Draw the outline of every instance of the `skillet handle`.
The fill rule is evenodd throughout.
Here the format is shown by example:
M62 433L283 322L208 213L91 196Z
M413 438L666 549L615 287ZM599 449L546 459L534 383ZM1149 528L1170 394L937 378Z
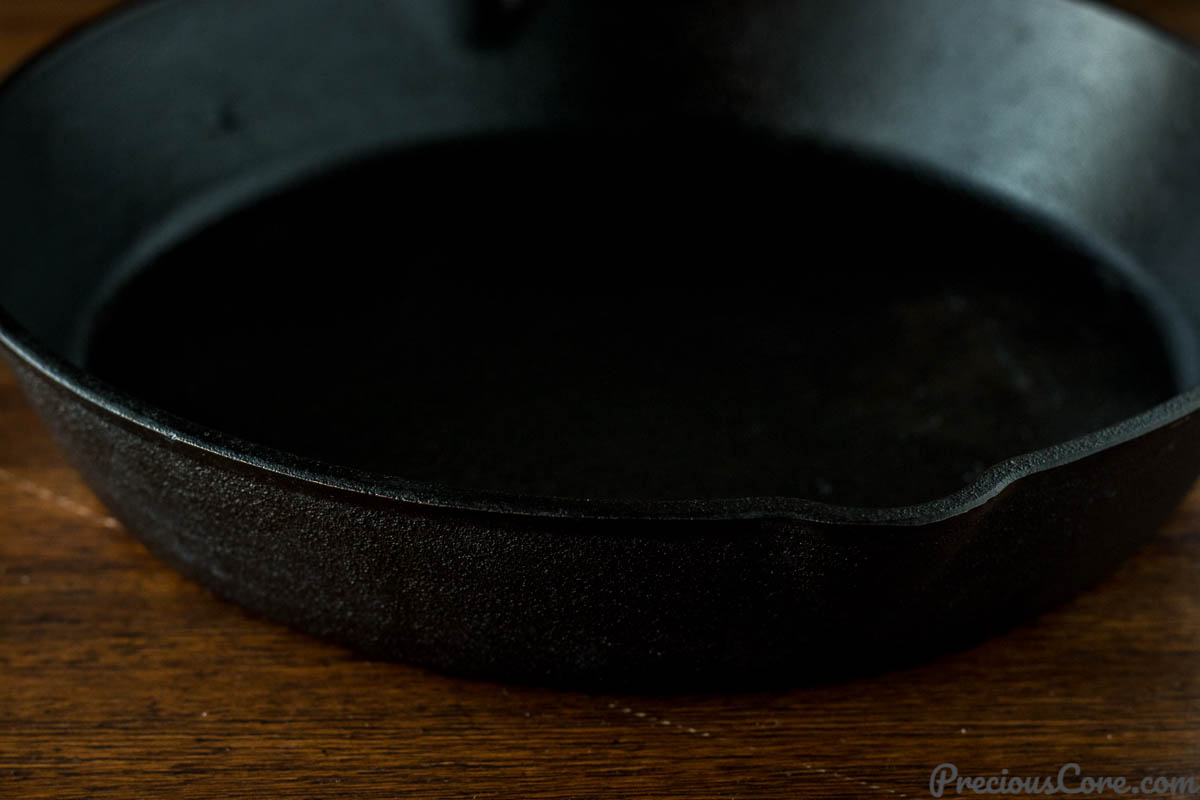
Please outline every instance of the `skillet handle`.
M503 46L512 41L538 4L540 0L469 0L471 7L470 27L468 33L468 39L473 46L486 48Z

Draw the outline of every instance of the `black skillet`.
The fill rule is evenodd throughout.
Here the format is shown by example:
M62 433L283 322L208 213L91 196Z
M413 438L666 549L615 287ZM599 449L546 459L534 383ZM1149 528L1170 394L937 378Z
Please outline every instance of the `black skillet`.
M579 685L689 686L847 674L961 645L1058 602L1101 578L1166 520L1199 471L1200 66L1191 52L1127 18L1066 0L726 0L655 2L552 0L520 7L440 0L160 0L132 6L67 39L19 71L0 90L0 339L34 406L101 499L166 562L252 610L365 651L461 674Z

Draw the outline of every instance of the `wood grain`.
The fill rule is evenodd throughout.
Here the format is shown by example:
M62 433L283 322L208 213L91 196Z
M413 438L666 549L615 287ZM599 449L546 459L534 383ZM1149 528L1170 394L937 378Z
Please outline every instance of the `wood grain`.
M669 797L674 798L927 797L929 772L937 763L953 762L970 774L1050 775L1066 762L1079 762L1090 775L1200 775L1200 490L1154 541L1103 585L1050 614L976 648L923 666L848 683L757 694L666 697L595 696L448 679L411 667L373 662L252 617L187 582L154 560L94 499L59 455L0 366L0 798L216 798ZM0 70L104 4L106 0L0 0ZM1121 5L1200 38L1200 4L1192 0L1122 0Z

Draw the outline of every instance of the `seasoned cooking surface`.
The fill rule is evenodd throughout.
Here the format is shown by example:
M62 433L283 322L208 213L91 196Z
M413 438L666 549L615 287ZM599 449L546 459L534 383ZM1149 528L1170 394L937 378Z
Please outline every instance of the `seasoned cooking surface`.
M232 216L159 258L112 299L93 327L88 366L115 384L187 418L279 449L344 465L460 487L545 495L629 498L701 498L783 495L870 506L913 504L954 491L998 460L1082 435L1146 409L1177 390L1156 326L1114 271L1022 219L945 185L822 149L728 134L672 131L657 139L541 135L442 145L375 159Z

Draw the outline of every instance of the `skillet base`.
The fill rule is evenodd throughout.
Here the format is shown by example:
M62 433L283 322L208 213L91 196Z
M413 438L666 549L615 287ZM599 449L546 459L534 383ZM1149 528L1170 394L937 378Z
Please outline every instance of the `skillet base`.
M1160 319L1113 265L1013 210L918 174L809 144L784 144L744 133L656 136L528 135L449 144L374 158L245 209L182 242L119 286L82 333L87 368L119 387L186 418L278 449L342 465L452 486L536 495L640 499L797 496L856 506L907 505L954 492L1001 459L1070 439L1144 411L1179 390Z

